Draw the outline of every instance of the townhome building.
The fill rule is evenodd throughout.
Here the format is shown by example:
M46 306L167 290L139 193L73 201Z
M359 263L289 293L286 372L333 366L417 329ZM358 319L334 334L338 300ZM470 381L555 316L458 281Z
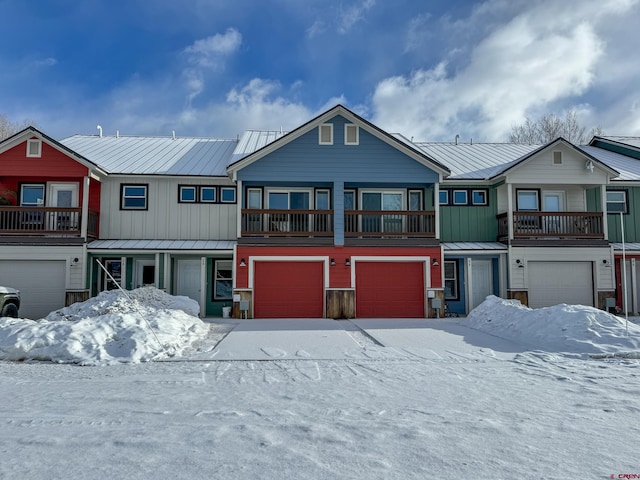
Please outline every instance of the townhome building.
M586 150L559 138L545 145L451 143L415 143L429 156L449 167L453 173L440 186L439 197L444 260L445 300L453 312L466 314L489 294L516 299L534 308L564 303L590 305L605 308L608 299L615 296L613 257L609 242L606 203L607 187L620 173Z
M412 145L384 131L339 104L289 133L247 132L238 146L237 157L226 170L239 191L237 245L235 262L234 293L247 307L249 317L318 317L341 318L364 317L416 317L435 316L443 311L442 258L439 211L433 200L438 197L438 186L450 170Z
M87 297L85 282L87 267L86 259L87 245L99 235L102 183L107 173L98 165L33 127L29 127L0 142L0 284L17 288L22 292L21 315L28 318L41 318L51 311Z
M227 177L225 170L238 139L163 137L103 135L101 130L98 135L76 135L60 141L64 146L90 159L107 174L102 178L100 202L100 235L86 246L87 270L86 290L93 296L104 290L116 288L116 282L129 289L152 284L172 294L188 296L199 302L202 316L221 316L223 307L232 305L232 262L236 236L237 193L235 184Z

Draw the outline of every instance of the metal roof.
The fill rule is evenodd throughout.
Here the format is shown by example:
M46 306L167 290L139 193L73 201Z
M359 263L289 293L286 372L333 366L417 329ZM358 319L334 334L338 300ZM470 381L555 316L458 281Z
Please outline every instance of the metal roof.
M277 131L246 130L241 136L230 160L229 165L262 148L272 142L282 137L289 132Z
M489 250L496 251L507 251L508 248L507 245L497 242L444 242L442 245L444 250L448 252L463 251L485 251Z
M231 240L97 240L92 242L87 246L88 250L156 250L160 251L179 250L225 250L232 251L237 241Z
M598 136L598 138L631 146L636 148L640 148L640 137L628 136Z
M618 171L621 174L612 181L640 181L640 160L601 148L592 146L580 146L579 148L606 165Z
M111 174L145 174L199 176L226 176L226 167L238 142L234 139L179 137L111 136L83 135L75 135L62 140L62 144L93 162Z
M413 143L430 157L447 166L451 171L451 175L446 179L451 180L482 180L494 177L528 154L541 147L541 145L533 145L509 143L445 143L415 142Z
M625 243L624 245L625 251L636 251L640 250L640 243ZM623 246L623 244L618 242L612 242L611 244L615 252L622 252Z

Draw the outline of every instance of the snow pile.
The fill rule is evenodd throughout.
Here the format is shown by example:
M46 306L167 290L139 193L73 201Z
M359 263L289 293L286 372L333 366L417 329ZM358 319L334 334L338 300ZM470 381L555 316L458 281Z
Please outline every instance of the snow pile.
M503 338L531 345L541 350L585 354L592 356L619 356L631 358L640 358L640 327L632 323L628 323L628 336L626 330L625 320L593 307L562 304L550 307L532 309L522 305L516 300L506 300L493 296L488 296L484 302L473 310L463 323L472 328Z
M84 365L99 365L121 363L137 363L173 355L178 355L194 342L206 336L209 327L198 318L199 304L188 297L170 295L153 287L145 287L128 292L130 299L118 290L103 292L96 297L53 312L40 321L6 318L0 319L0 360L49 360L61 363L76 363Z

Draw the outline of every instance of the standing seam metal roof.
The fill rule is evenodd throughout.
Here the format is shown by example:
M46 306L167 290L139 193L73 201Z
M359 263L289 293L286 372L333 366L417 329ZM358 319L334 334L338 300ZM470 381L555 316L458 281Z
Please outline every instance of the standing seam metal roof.
M116 136L76 135L60 141L66 147L89 159L111 174L143 174L201 176L226 176L226 168L238 143L237 139L196 138L192 137L162 137Z

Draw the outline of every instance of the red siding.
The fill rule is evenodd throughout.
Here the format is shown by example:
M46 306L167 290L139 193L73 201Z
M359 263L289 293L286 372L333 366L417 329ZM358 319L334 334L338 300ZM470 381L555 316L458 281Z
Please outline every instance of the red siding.
M424 303L425 303L424 262L362 262L356 263L356 316L360 318L375 317L395 318L400 317L423 318L425 314Z
M26 157L27 142L26 141L0 154L0 157L3 176L17 176L21 177L32 176L37 172L38 178L45 177L53 177L57 179L63 177L85 177L88 173L88 168L45 142L42 142L42 154L40 158Z
M254 283L255 288L254 299L254 317L259 318L323 318L324 294L324 276L323 272L324 264L320 262L267 261L269 262L255 262Z

